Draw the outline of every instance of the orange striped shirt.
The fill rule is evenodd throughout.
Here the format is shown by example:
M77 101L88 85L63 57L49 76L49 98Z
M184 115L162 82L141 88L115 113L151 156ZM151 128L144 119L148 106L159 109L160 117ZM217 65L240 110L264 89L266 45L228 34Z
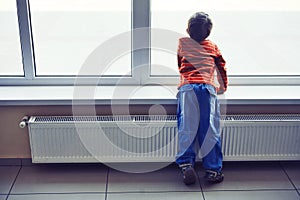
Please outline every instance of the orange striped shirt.
M219 91L225 92L228 84L226 68L225 67L225 61L222 56L216 44L207 39L199 43L189 37L179 38L178 53L178 64L180 75L180 82L179 87L185 84L199 83L203 83L213 85ZM217 78L218 81L215 80L215 73Z

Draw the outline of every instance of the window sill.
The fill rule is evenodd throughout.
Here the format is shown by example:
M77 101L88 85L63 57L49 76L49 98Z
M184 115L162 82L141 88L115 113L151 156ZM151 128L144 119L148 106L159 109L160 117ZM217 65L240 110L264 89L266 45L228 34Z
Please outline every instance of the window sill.
M9 87L0 87L0 106L7 106L34 105L71 105L75 104L86 105L92 104L99 105L124 104L157 104L176 105L176 96L177 90L176 86L112 86L92 87L84 86L75 88L71 86L32 86L28 87L24 86L11 86ZM228 90L224 95L220 95L219 98L223 104L237 104L241 105L245 104L249 105L258 104L272 104L291 105L300 104L300 86L230 86Z

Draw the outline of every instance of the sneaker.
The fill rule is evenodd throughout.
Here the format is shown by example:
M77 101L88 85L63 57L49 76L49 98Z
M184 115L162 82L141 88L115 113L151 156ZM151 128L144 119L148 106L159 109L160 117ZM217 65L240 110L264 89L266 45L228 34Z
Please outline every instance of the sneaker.
M195 183L196 181L196 173L193 167L189 163L189 165L180 166L182 171L183 181L186 185L190 185Z
M214 171L210 170L206 170L206 173L204 177L206 181L213 183L219 183L223 181L224 179L224 174L221 172Z

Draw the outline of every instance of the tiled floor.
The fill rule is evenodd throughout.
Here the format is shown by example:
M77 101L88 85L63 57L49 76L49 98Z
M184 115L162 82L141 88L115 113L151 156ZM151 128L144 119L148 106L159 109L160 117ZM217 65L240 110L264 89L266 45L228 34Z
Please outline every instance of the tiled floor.
M195 185L191 186L185 186L182 182L179 170L174 164L157 171L148 173L127 173L116 170L100 164L71 164L67 165L57 164L30 165L20 166L0 166L0 200L97 200L132 200L136 199L143 200L180 200L184 199L195 200L281 200L300 200L300 161L295 162L224 162L225 181L219 184L207 184L203 179L203 171L199 162L197 168L199 179Z

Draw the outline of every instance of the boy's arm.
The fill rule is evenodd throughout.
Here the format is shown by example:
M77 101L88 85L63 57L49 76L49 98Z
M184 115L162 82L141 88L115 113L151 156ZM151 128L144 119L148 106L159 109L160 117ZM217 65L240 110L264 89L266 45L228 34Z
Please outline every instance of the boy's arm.
M178 69L180 69L181 65L182 56L180 55L181 47L181 41L179 38L179 41L177 51L177 57L178 65Z
M178 68L182 67L181 66L181 61L182 57L178 54L177 54Z
M215 63L217 67L217 75L218 81L220 85L220 87L218 89L218 93L220 94L224 93L227 89L228 81L227 75L227 71L225 65L226 63L221 54L218 48L216 46L216 54Z

